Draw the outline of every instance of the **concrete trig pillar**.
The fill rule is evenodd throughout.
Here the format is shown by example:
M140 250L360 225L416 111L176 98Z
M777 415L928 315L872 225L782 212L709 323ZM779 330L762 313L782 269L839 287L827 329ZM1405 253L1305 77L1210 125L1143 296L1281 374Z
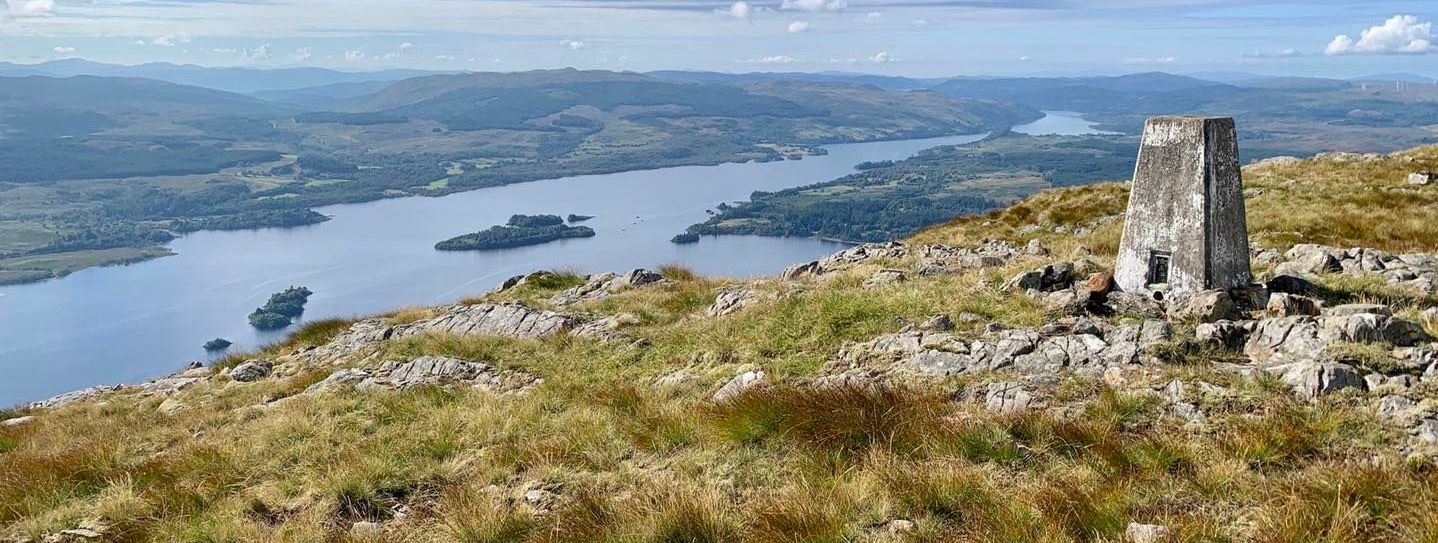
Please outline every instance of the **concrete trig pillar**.
M1125 226L1115 270L1115 280L1120 290L1157 297L1180 297L1206 290L1247 286L1252 280L1244 200L1235 123L1232 118L1198 117L1155 117L1147 121L1132 182Z

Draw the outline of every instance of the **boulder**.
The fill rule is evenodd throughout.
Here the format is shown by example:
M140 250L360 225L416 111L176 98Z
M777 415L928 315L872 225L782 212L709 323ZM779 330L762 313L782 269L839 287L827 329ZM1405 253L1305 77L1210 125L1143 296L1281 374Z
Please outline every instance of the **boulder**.
M1106 295L1113 291L1114 285L1114 280L1112 274L1104 272L1098 272L1090 275L1081 288L1085 291L1097 294Z
M813 261L804 263L792 265L786 268L781 274L781 278L788 280L797 280L807 276L815 276L820 274L820 261Z
M951 318L946 314L939 314L930 317L923 323L919 326L919 330L941 332L947 332L955 330L955 325Z
M346 368L334 372L324 379L307 387L303 393L307 394L346 387L353 387L371 378L372 374L365 370L354 368Z
M1279 275L1309 275L1339 272L1343 270L1340 261L1342 253L1332 248L1313 244L1299 244L1290 249L1285 256L1290 260L1279 265L1275 271Z
M1324 313L1330 316L1345 316L1369 314L1387 316L1392 316L1392 311L1388 306L1377 304L1345 304L1329 308Z
M1407 178L1407 184L1415 186L1426 186L1438 179L1438 172L1428 171L1422 171L1409 174Z
M0 427L16 427L28 424L36 420L35 416L24 416L20 417L12 418L0 421Z
M1155 319L1161 319L1166 317L1166 312L1160 303L1149 297L1134 293L1117 291L1107 294L1105 305L1109 311L1116 314Z
M252 382L260 380L270 375L273 368L273 363L267 360L258 360L253 360L247 361L235 367L229 374L234 381L241 382Z
M1169 318L1176 320L1196 321L1202 323L1209 323L1224 320L1239 320L1242 316L1238 306L1230 294L1223 290L1210 290L1193 294L1169 309Z
M1311 399L1346 388L1362 390L1365 384L1358 372L1350 365L1327 362L1295 362L1271 367L1264 369L1269 373L1275 375L1292 389L1296 396L1306 399Z
M766 376L762 370L755 370L741 373L728 381L713 394L712 399L715 402L725 402L737 396L747 390L763 383Z
M1024 250L1024 254L1032 256L1045 256L1051 253L1037 238L1029 241Z
M1430 445L1438 444L1438 419L1430 418L1422 420L1412 431L1414 436L1419 442Z
M1309 295L1316 291L1316 285L1306 279L1291 275L1277 275L1265 284L1268 289L1271 293L1281 293L1299 295Z
M1146 354L1149 348L1166 340L1172 335L1172 328L1166 321L1153 319L1136 323L1124 324L1105 337L1110 346L1103 356L1106 364L1110 366L1120 366L1147 362L1151 358Z
M1319 337L1326 341L1364 342L1383 342L1402 347L1411 347L1432 340L1418 323L1404 319L1375 313L1360 313L1326 317L1321 319L1322 326Z
M592 339L604 342L628 341L632 338L619 330L625 325L639 322L638 318L632 315L625 314L604 317L581 325L570 332L573 337Z
M997 382L988 384L986 391L985 400L986 409L1000 413L1012 413L1021 412L1029 409L1035 398L1020 384L1011 382Z
M754 298L754 294L742 289L727 289L719 293L711 307L707 310L706 315L710 317L718 317L728 315L737 312L751 302Z
M1042 270L1029 270L1018 274L1012 277L1001 286L1002 290L1008 292L1022 292L1032 290L1039 290L1043 284L1043 274Z
M1018 372L1033 375L1052 374L1069 367L1099 365L1103 363L1102 355L1108 346L1102 339L1091 335L1066 335L1044 339L1029 353L1015 357L1013 365Z
M1196 340L1202 345L1212 348L1233 351L1241 351L1247 341L1253 322L1237 322L1224 320L1211 323L1200 324L1195 331Z
M1316 318L1305 316L1267 319L1260 321L1255 325L1243 350L1250 359L1257 363L1263 364L1287 361L1309 361L1326 359L1325 349L1327 342L1320 338L1320 325Z
M1377 411L1379 415L1386 419L1393 420L1401 419L1412 409L1417 406L1416 402L1403 396L1393 395L1389 395L1382 398L1377 405Z
M1320 314L1319 301L1300 295L1281 293L1274 293L1269 298L1266 309L1267 313L1273 316L1282 317L1306 315L1311 316L1316 316Z

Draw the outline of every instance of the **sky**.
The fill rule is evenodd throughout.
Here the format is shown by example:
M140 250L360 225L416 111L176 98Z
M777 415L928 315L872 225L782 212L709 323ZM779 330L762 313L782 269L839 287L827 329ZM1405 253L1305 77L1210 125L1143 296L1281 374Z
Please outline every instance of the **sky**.
M929 77L964 75L1065 75L1162 71L1181 73L1232 72L1331 77L1349 77L1402 72L1438 78L1437 1L1286 0L508 0L7 0L0 18L0 60L26 64L73 57L119 64L162 62L216 66L286 67L317 66L353 71L395 68L498 71L564 67L621 70L693 69L732 72L765 71L841 71Z

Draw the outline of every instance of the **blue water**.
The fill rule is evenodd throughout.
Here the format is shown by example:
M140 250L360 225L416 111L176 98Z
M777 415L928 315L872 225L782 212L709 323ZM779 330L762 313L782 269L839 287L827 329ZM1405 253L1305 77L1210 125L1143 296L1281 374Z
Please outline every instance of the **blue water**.
M219 336L235 342L233 349L248 349L281 338L284 333L261 333L248 326L246 316L273 293L293 284L314 290L305 319L368 315L404 306L441 304L487 291L507 277L540 269L565 269L591 273L675 263L715 276L748 276L778 272L787 265L837 251L843 246L814 239L743 236L707 237L695 245L673 245L668 239L707 217L706 211L723 202L743 201L755 190L772 191L835 179L852 171L859 162L902 159L928 147L975 141L982 136L955 137L829 146L829 154L796 161L682 167L547 180L432 198L416 197L320 208L332 221L302 228L192 233L171 244L178 255L127 266L88 269L58 280L0 288L0 405L9 405L91 385L135 382L182 368L187 361L206 359L202 343ZM584 224L598 232L596 237L494 252L439 252L432 249L435 242L502 223L513 213L585 214L597 216Z
M1032 135L1069 135L1102 134L1115 135L1120 133L1103 131L1093 128L1097 123L1085 120L1080 113L1060 111L1045 111L1046 116L1034 122L1013 127L1014 132Z

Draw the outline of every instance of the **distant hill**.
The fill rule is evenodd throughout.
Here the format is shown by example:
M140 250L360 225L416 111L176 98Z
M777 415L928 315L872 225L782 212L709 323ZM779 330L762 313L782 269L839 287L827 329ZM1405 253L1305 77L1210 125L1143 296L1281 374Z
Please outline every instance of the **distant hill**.
M80 136L114 130L133 136L191 132L195 130L189 123L207 119L242 116L248 118L276 117L292 114L294 110L240 94L146 79L86 76L62 77L27 76L23 77L0 77L0 133L11 138L35 137Z
M956 78L935 86L932 90L957 98L999 100L1010 101L1050 110L1065 110L1087 112L1118 108L1132 108L1136 106L1152 111L1183 111L1211 97L1239 92L1238 88L1230 85L1158 72L1118 76L1063 78L1016 78L994 79Z
M101 63L80 59L65 59L36 64L0 63L0 76L42 75L60 77L83 75L98 76L144 78L241 93L275 90L299 89L341 83L355 83L371 81L394 81L444 72L405 69L364 72L348 72L312 67L280 68L212 67L164 63L150 63L130 66Z
M916 79L904 77L841 72L804 73L800 72L767 72L733 73L694 71L654 71L646 74L656 78L670 80L709 83L737 84L782 81L793 81L868 85L887 90L912 90L927 89L945 80L942 79Z

